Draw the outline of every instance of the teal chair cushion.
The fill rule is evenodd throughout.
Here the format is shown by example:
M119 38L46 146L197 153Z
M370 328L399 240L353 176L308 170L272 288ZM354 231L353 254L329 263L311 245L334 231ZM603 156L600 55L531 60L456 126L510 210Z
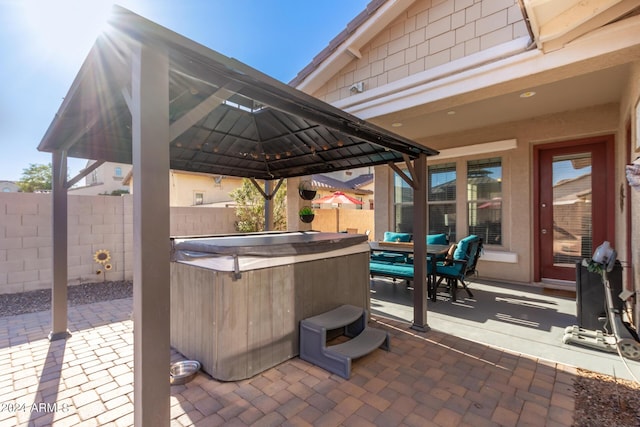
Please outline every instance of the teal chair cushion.
M448 240L446 234L442 233L443 234L435 234L427 235L426 240L427 245L446 245L448 244Z
M386 232L385 232L383 237L383 241L388 242L410 242L412 238L412 234L410 233L406 233L392 232L388 231Z
M479 238L475 235L471 235L462 239L458 242L457 247L452 257L457 260L466 260L468 247L469 243L474 240Z
M452 276L452 277L461 275L462 271L462 268L463 264L461 263L455 263L451 265L438 265L436 270L438 274L443 275Z
M413 265L407 264L401 264L389 262L379 261L371 261L369 267L370 265L370 275L378 275L396 277L404 278L409 279L413 279L414 271Z

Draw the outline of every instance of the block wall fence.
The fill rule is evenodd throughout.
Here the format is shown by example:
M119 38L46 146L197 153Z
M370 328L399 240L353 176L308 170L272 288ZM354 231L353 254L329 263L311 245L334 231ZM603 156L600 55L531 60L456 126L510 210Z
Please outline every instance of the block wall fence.
M131 280L133 276L133 196L88 196L68 195L68 276L70 285L108 280ZM48 194L18 193L0 193L0 294L21 292L42 289L50 289L52 280L52 196ZM236 217L234 208L171 207L170 235L187 235L233 233ZM108 271L97 272L102 266L94 261L94 253L101 249L108 250L111 256L109 264L113 267Z
M68 195L68 271L69 285L106 281L133 280L133 200L131 195L117 196L94 196ZM48 194L20 193L0 193L0 294L15 293L43 289L50 289L53 277L52 267L52 196ZM236 217L235 208L183 207L171 207L170 232L171 236L179 236L234 233ZM371 232L373 238L373 210L339 209L318 209L311 229L321 231L334 232L356 227L359 233ZM106 272L93 258L97 250L108 250L111 257L109 263L112 268ZM338 213L340 230L337 229Z

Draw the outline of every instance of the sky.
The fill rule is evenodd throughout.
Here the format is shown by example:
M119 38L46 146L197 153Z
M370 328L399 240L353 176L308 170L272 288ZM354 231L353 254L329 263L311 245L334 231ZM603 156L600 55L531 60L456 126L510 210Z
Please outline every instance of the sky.
M0 173L0 180L18 181L29 164L49 164L52 156L36 150L86 56L104 24L113 4L117 4L227 56L235 58L254 68L286 83L292 79L356 16L365 8L369 0L118 0L0 0ZM69 173L72 178L85 165L86 161L69 158Z

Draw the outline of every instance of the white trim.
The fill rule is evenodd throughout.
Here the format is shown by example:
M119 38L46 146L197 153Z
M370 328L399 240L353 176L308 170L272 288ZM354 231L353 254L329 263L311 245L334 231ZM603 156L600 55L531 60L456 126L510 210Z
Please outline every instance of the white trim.
M484 250L479 260L480 261L484 261L497 262L517 264L518 262L518 254L513 252L494 251L488 250Z
M392 100L397 93L404 98L402 91L410 92L431 82L455 75L467 70L475 69L485 64L490 64L502 59L525 52L530 43L530 38L526 36L499 45L424 71L367 91L360 94L336 101L333 105L341 109L364 107L371 105L376 105L381 97L388 97Z
M506 140L484 143L470 145L462 147L457 147L440 150L439 154L430 157L430 160L437 160L462 157L488 153L493 153L517 148L517 139L509 139Z

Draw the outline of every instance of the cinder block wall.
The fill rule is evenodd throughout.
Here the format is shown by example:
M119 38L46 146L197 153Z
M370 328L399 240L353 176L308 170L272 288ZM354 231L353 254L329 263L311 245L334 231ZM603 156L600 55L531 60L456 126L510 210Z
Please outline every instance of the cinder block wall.
M68 275L70 285L107 280L130 280L133 276L133 204L131 196L80 196L70 195L68 199ZM0 193L0 293L11 293L50 288L52 279L52 202L50 194L17 193ZM170 235L189 235L234 233L235 210L231 208L171 207ZM107 271L94 261L95 252L102 249L109 251L111 269Z

